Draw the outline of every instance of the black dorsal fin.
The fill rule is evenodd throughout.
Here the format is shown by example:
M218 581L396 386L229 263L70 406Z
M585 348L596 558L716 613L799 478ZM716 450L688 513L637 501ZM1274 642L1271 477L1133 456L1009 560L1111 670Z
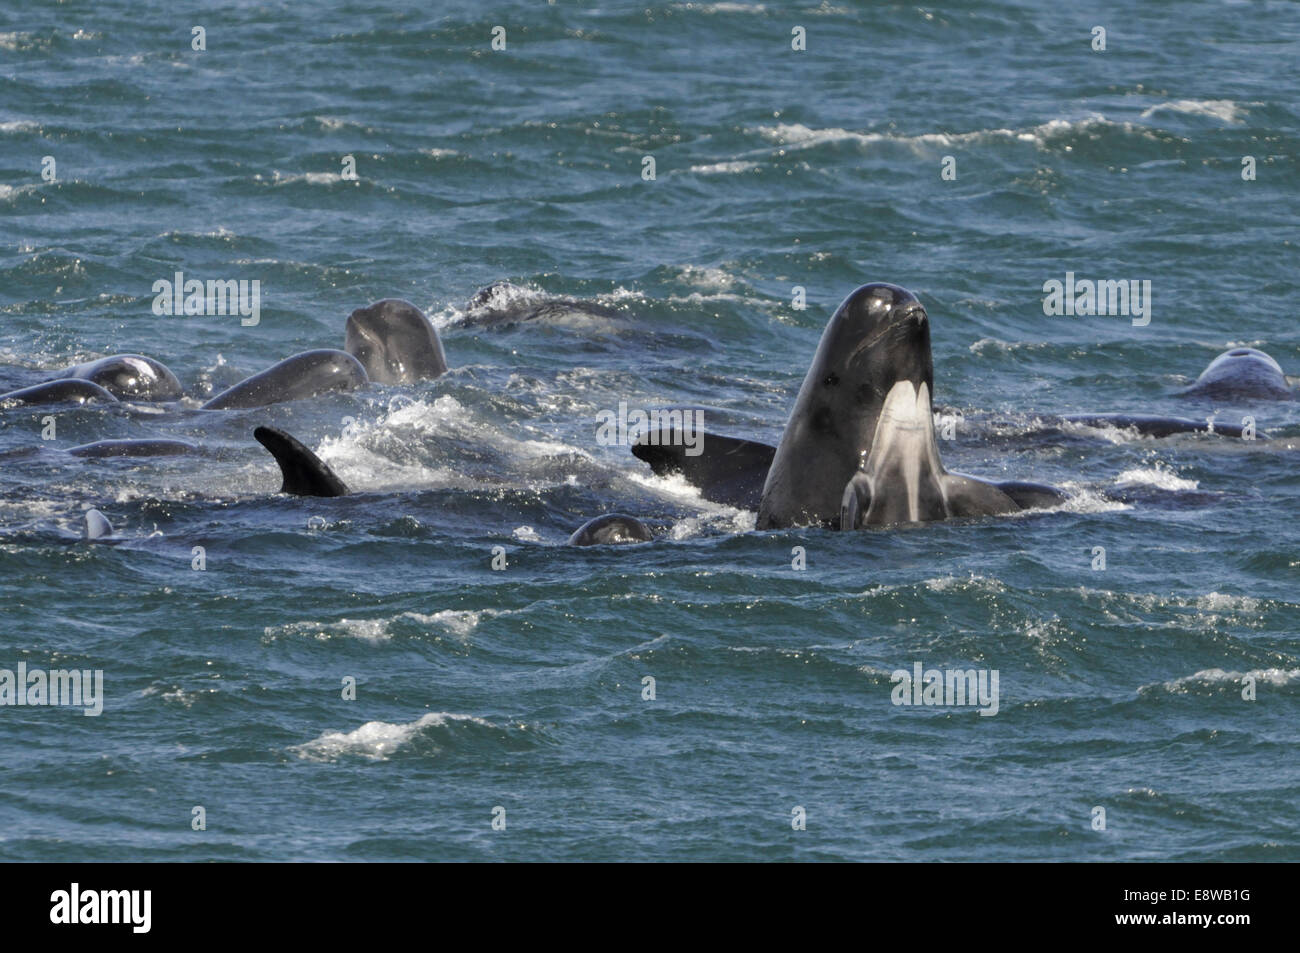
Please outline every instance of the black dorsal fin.
M276 428L262 426L255 429L254 436L272 455L280 467L283 477L282 493L305 496L334 497L345 495L349 492L348 488L317 455L291 435Z

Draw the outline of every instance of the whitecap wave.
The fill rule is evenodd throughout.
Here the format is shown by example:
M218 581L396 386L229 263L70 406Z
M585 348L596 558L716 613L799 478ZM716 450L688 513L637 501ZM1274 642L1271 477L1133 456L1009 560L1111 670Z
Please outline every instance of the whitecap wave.
M1197 671L1191 675L1168 681L1142 686L1139 690L1139 694L1162 691L1174 694L1185 694L1200 691L1236 690L1243 687L1248 679L1252 679L1256 687L1263 686L1282 688L1300 683L1300 668L1286 669L1278 668L1256 669L1245 672L1229 671L1218 668Z
M483 619L512 614L510 610L454 610L448 609L429 614L403 612L395 616L366 619L340 619L332 621L302 621L264 628L264 641L272 641L287 637L304 637L327 641L338 638L353 639L375 643L387 642L393 638L395 628L405 621L427 629L438 630L462 640L467 639L477 628Z
M760 126L751 131L786 149L805 149L833 143L853 143L864 147L882 144L892 144L910 147L919 152L927 149L974 145L999 141L1024 142L1043 148L1055 140L1079 133L1085 133L1108 128L1153 139L1156 135L1150 128L1125 121L1114 121L1096 113L1078 119L1055 119L1023 129L998 128L956 132L934 132L909 135L897 133L860 132L837 127L818 129L799 123L780 123L774 126Z
M1165 466L1158 465L1151 467L1139 467L1125 470L1116 477L1116 485L1144 485L1172 491L1189 491L1198 489L1199 481L1184 478Z
M1178 100L1152 106L1140 113L1142 118L1149 118L1161 112L1169 112L1214 118L1229 123L1240 123L1239 114L1249 112L1231 100Z
M443 712L426 714L413 722L401 724L371 721L350 732L327 732L313 740L287 749L305 760L330 761L346 755L365 757L374 760L385 760L427 730L459 722L491 727L491 723L475 716Z
M689 168L690 172L700 174L733 174L746 172L758 168L758 163L750 161L734 160L701 165L694 165Z

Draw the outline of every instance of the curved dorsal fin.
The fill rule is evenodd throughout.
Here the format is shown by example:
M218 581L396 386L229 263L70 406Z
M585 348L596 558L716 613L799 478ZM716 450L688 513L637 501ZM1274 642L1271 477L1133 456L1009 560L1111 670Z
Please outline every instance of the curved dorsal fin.
M262 426L255 429L254 436L274 457L281 470L283 477L282 492L294 495L332 497L346 495L350 490L317 455L290 434L276 428Z

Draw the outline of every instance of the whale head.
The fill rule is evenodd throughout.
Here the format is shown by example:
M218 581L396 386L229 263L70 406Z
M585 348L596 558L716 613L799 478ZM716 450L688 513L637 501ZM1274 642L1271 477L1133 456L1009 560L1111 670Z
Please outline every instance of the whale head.
M384 299L369 306L353 311L346 322L345 350L359 361L365 369L370 380L385 384L408 383L438 377L448 369L439 337L431 322L418 308L408 302L397 299Z
M901 408L904 395L910 395L909 416L920 426L932 425L929 408L933 385L933 364L930 340L930 321L923 305L912 292L891 283L869 283L851 293L831 317L800 390L764 486L756 526L763 529L800 525L838 526L844 486L869 459L883 410Z
M136 354L119 354L68 368L61 376L67 378L86 380L99 385L121 400L160 401L179 400L182 395L181 385L171 370L155 359Z
M1240 347L1224 352L1214 359L1193 385L1183 391L1184 396L1203 397L1223 400L1238 399L1290 399L1293 395L1282 369L1276 360L1263 351L1248 347Z

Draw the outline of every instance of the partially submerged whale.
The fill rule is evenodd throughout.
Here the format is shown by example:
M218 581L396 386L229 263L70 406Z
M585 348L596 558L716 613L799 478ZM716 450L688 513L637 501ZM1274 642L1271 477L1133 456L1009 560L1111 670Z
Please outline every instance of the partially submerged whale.
M103 387L120 400L149 401L172 401L181 399L182 389L178 379L165 365L155 359L136 354L120 354L73 366L62 373L59 377L90 381Z
M285 359L269 368L234 385L203 404L201 410L220 410L257 407L284 401L313 397L325 393L354 390L366 385L369 379L363 366L351 354L333 349L320 349L303 352Z
M49 381L5 393L0 395L0 405L10 402L29 404L73 403L80 404L94 401L110 403L118 403L117 397L100 385L87 380L75 379L62 379Z
M1219 402L1287 401L1296 398L1278 362L1265 352L1252 348L1235 348L1218 355L1207 367L1195 382L1174 396ZM1186 433L1212 433L1236 438L1269 439L1264 435L1249 431L1245 425L1176 416L1136 414L1072 414L1061 416L1061 420L1093 427L1111 427L1134 430L1145 436L1162 437Z
M92 508L84 512L85 538L92 541L108 538L114 536L114 529L108 519L98 510Z
M1279 363L1268 354L1255 348L1242 347L1232 349L1219 355L1202 373L1196 382L1181 392L1181 396L1217 399L1292 400L1296 396L1288 383Z
M814 526L845 529L1002 514L1060 504L1066 495L1054 487L1018 481L992 482L946 470L939 456L932 409L933 371L928 314L914 294L894 284L870 283L850 293L829 321L777 447L710 434L704 435L702 452L688 457L684 442L671 433L644 434L631 450L658 474L679 472L709 499L744 507L758 506L757 529Z
M178 379L165 365L151 358L134 353L107 357L67 368L53 379L0 395L0 403L15 401L27 404L37 404L133 401L176 401L183 395Z
M577 316L589 319L612 319L621 317L617 310L594 301L563 296L551 296L526 287L522 287L505 280L499 280L478 290L467 302L464 308L465 315L460 322L463 327L507 326L525 322L552 319L567 319Z
M623 514L606 514L589 520L576 530L568 540L568 545L583 546L610 544L619 544L651 541L653 536L648 528L637 518Z
M197 454L203 452L197 445L181 440L158 438L141 438L139 439L107 439L71 447L66 452L73 456L88 458L104 458L170 456Z
M440 377L448 368L438 333L426 315L411 303L398 299L384 299L367 307L354 310L347 319L345 330L345 350L362 364L370 380L384 384L407 383Z
M280 492L300 496L337 497L350 493L345 483L311 450L287 432L274 427L260 426L254 430L254 437L275 459L280 468L283 480Z
M351 490L313 451L287 432L274 427L260 426L254 430L254 437L275 459L281 471L282 481L280 492L300 496L335 497L347 495ZM577 529L568 540L569 545L582 546L652 541L653 537L649 529L637 518L621 514L607 514L590 520Z

